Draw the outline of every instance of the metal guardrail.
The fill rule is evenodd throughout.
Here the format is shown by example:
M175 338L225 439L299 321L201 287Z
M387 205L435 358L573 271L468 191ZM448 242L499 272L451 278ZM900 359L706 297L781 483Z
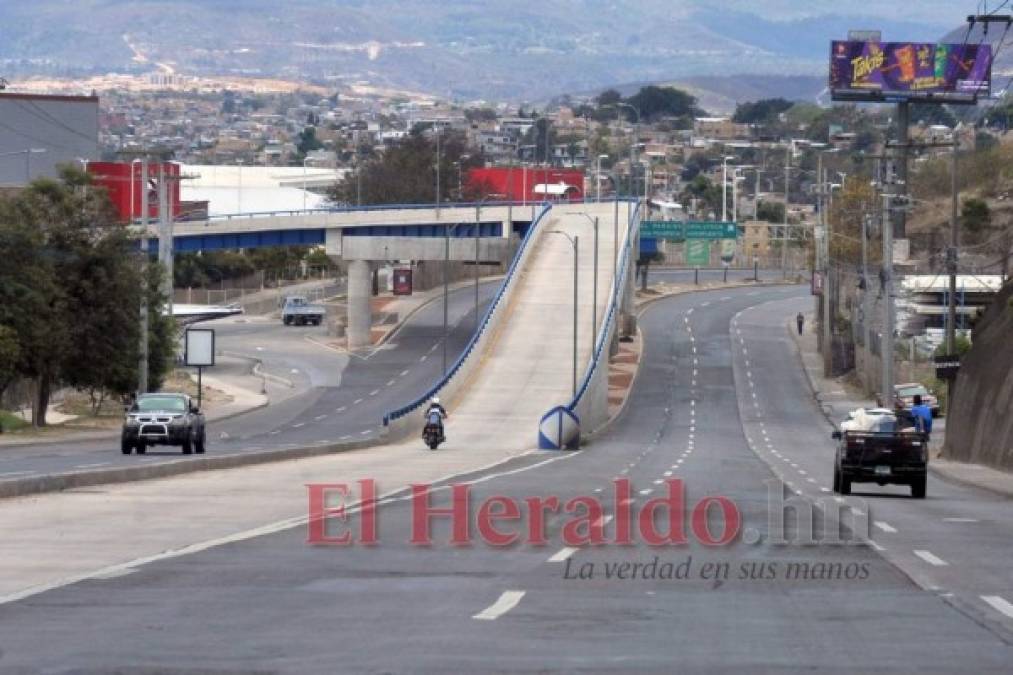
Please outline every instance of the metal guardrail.
M527 247L532 240L544 218L551 210L551 204L546 203L532 224L520 245L507 272L499 290L489 306L478 328L473 334L464 350L447 372L426 392L408 404L385 414L383 418L383 426L388 426L390 422L403 417L416 410L445 387L461 368L464 363L473 352L479 340L487 328L492 316L499 306L508 288L515 278L520 262Z
M574 412L589 387L597 369L600 364L613 323L617 320L623 287L626 281L632 261L636 259L636 253L632 249L638 233L641 221L641 212L642 204L638 201L636 210L631 214L626 240L623 249L618 277L613 279L610 304L604 320L598 334L594 351L589 360L585 374L576 394L566 407L570 412Z

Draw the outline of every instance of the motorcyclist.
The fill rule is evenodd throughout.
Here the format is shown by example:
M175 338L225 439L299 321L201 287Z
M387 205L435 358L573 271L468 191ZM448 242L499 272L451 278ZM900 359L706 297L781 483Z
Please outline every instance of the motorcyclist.
M444 433L443 420L449 417L449 416L446 410L441 404L438 396L433 396L427 409L424 416L428 424L431 413L435 412L439 414L440 418L440 437L441 443L444 439Z

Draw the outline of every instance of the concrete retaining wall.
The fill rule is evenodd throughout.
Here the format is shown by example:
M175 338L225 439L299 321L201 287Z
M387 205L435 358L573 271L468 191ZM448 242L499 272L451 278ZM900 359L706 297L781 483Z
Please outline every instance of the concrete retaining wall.
M953 392L947 424L947 438L943 455L949 459L986 465L1013 472L1013 366L1013 291L1013 284L1007 284L974 327L974 346L964 358Z

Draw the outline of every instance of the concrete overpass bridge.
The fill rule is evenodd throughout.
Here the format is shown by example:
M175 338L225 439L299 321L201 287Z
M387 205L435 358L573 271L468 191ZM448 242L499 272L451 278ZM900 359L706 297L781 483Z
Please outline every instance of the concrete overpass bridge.
M376 262L391 260L436 261L461 261L498 264L506 262L511 250L511 242L522 238L541 209L541 205L505 203L479 204L381 206L374 207L242 214L175 223L172 227L173 253L295 245L324 246L328 257L348 263L348 346L353 349L369 345L370 339L370 296L372 267ZM165 247L160 247L158 225L148 225L149 253L157 254L171 272L171 260Z

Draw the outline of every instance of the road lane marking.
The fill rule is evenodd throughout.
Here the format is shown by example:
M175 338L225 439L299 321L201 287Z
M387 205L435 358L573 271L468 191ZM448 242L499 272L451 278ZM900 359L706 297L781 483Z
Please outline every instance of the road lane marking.
M279 429L268 432L270 433L268 434L271 435L276 435L281 433L281 430Z
M392 380L388 381L386 386L391 387L389 386L393 386L396 382L396 380L394 379L390 379Z
M971 518L944 518L942 522L955 523L965 523L963 524L972 523L976 523L981 522L977 519Z
M595 527L603 528L607 525L612 521L613 517L612 515L602 515L595 523Z
M346 440L351 438L352 436L349 434L347 434L340 437L339 440Z
M651 489L644 489L639 491L639 495L645 496L649 495L654 491Z
M353 401L353 405L357 405L363 401L365 399L360 398Z
M320 421L327 418L329 416L326 414L322 414L318 416L317 415L314 419L317 421Z
M1010 618L1013 619L1013 605L1000 596L980 596L982 600L989 604L992 608Z
M886 549L873 540L870 539L865 542L875 550L879 552L884 552Z
M896 533L897 529L887 523L883 521L875 521L874 526L886 533Z
M673 475L673 471L669 470L667 471L665 471L663 475L666 477L670 477Z
M549 558L547 562L564 562L575 553L578 549L571 547L565 547Z
M360 435L367 435L373 432L371 431L373 430L365 430L361 432L360 431Z
M292 428L299 428L305 426L305 423L297 423L292 425Z
M495 620L517 606L520 601L525 595L526 591L505 591L495 603L472 617L477 620Z
M106 466L110 464L110 462L102 462L98 463L93 463L78 465L74 467L77 468L84 469L91 468L95 468L103 466Z
M926 550L914 550L913 553L924 561L934 566L940 567L949 565L950 564Z
M405 370L404 370L400 373L400 377L404 377L407 376L410 371L407 369Z
M0 478L6 477L29 475L37 472L34 471L16 471L12 472L0 473Z
M347 408L346 406L342 406L334 410L336 411L334 412L339 413L344 412Z
M370 392L369 396L375 396L379 394L381 390L377 389Z
M653 481L654 485L659 485L663 484L664 481L661 479L660 479Z

